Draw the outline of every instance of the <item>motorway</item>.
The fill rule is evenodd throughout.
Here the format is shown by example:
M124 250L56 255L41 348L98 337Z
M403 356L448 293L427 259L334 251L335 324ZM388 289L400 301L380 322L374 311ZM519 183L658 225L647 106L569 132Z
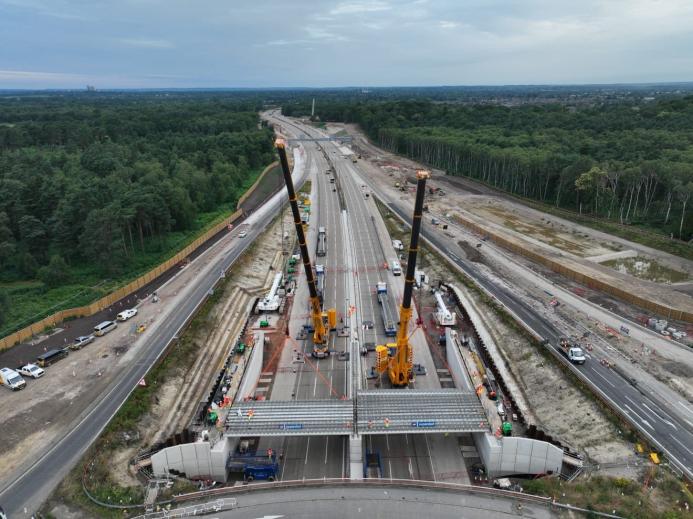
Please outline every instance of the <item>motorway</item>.
M393 339L386 337L375 290L377 282L387 281L394 308L398 308L403 288L403 276L395 277L382 266L396 256L389 239L385 241L376 227L385 225L372 199L366 199L355 172L356 165L342 155L334 144L305 142L306 164L312 183L312 211L308 240L312 262L325 265L327 278L324 308L336 307L339 315L357 331L361 344L383 344ZM450 481L469 482L456 435L407 434L403 435L368 435L363 450L379 451L382 457L384 478L434 480L442 473ZM346 438L292 437L287 439L263 438L259 445L260 449L270 448L283 453L284 461L280 478L285 480L321 477L348 477L348 448ZM304 340L305 364L297 364L296 373L277 373L270 399L285 400L291 398L299 400L338 398L348 394L347 381L348 362L340 361L333 354L327 359L312 359ZM307 321L307 291L304 283L300 283L294 297L295 301L290 322L290 334L295 337L299 327ZM316 130L275 115L271 119L290 137L319 136ZM430 354L426 349L416 350L422 356L415 361L427 364L429 375L418 380L417 387L440 387ZM317 228L321 226L327 229L328 244L326 257L315 257ZM361 361L362 388L373 387L373 380L366 380L365 374L375 360L372 354L351 361ZM348 346L347 337L337 338L333 335L330 349L335 352L346 351ZM334 167L336 182L331 184L326 169ZM351 317L346 316L349 304L356 309ZM350 239L346 238L345 225L350 229Z
M570 364L556 348L563 333L532 308L518 295L490 279L472 263L463 261L464 253L458 245L448 238L436 226L424 226L421 237L459 269L476 282L480 287L503 305L537 338L548 340L547 346L560 362L592 387L612 408L646 437L651 443L664 453L678 471L685 473L689 480L693 478L693 406L683 397L670 401L664 399L652 390L641 384L635 384L607 366L603 365L594 358L581 366ZM382 202L408 225L412 208L411 203L386 193L368 179L367 175L361 174L360 180L368 185Z
M214 246L191 263L209 261L202 269L196 282L189 284L184 302L161 316L144 337L143 347L137 349L139 354L124 371L116 377L113 385L95 398L91 408L87 410L79 422L73 425L68 433L41 456L35 463L0 492L0 504L12 518L29 516L35 512L72 468L105 427L133 390L185 325L192 314L205 299L219 279L221 271L226 271L274 218L287 195L281 191L246 219L248 236L243 240L233 240L229 246L221 250ZM298 166L294 182L299 186L305 178L305 168Z

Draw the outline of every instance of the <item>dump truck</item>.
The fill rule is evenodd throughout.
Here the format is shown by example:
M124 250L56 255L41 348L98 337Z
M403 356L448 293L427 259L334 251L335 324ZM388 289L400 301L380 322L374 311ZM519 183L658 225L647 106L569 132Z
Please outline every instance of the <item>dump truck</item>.
M559 349L563 354L571 363L576 364L584 364L586 360L585 354L581 347L577 345L571 343L569 339L565 337L560 339L559 345Z
M376 285L376 291L386 337L394 337L397 331L396 327L395 318L396 314L391 304L390 298L387 289L387 283L383 282L378 282Z

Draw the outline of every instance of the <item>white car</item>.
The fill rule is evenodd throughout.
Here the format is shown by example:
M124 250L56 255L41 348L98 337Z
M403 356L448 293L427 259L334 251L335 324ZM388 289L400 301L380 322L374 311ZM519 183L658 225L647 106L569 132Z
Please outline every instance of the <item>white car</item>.
M43 369L36 365L30 363L20 367L17 371L22 375L36 379L37 379L43 376L45 372Z
M121 312L117 315L117 320L120 321L125 321L133 317L138 313L137 309L133 308L132 309L128 309Z
M238 234L238 238L245 238L247 236L247 232L246 231L242 231Z

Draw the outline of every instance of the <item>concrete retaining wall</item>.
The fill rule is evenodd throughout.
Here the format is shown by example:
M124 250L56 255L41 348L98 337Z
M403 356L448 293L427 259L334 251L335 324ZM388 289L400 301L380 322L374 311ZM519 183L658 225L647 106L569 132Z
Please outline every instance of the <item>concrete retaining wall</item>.
M230 451L235 448L235 440L228 438L221 438L212 449L209 442L197 442L177 445L163 449L152 456L152 471L155 477L165 477L172 471L183 474L190 479L210 479L224 483L227 479L226 464Z
M254 341L241 383L237 392L235 402L242 402L248 397L252 397L260 375L263 364L264 350L264 332L260 331L254 335Z
M563 450L547 442L521 437L504 437L498 438L488 433L474 433L473 438L478 451L490 477L506 476L516 474L560 474L563 457Z

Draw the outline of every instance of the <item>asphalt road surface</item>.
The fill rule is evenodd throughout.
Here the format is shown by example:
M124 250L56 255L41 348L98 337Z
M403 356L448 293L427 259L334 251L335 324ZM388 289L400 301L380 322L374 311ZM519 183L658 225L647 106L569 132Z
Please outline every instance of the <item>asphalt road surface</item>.
M546 519L557 517L545 504L522 502L507 497L439 490L428 488L377 486L373 487L318 487L283 489L274 489L266 491L255 491L237 496L237 507L230 511L216 512L215 517L224 518L263 519L322 518L341 519L365 518L398 519L424 516L428 519L475 519L529 517L536 519Z
M209 268L203 269L197 282L192 286L189 296L180 306L163 318L161 323L149 336L140 354L127 369L116 378L114 384L94 400L94 404L81 421L77 424L32 466L0 492L0 504L11 518L27 517L37 510L58 484L79 460L82 455L101 432L126 399L180 330L194 311L205 299L219 278L221 271L228 268L264 229L278 212L282 199L287 196L283 192L273 198L246 219L248 235L245 240L234 240L227 250L213 259Z

